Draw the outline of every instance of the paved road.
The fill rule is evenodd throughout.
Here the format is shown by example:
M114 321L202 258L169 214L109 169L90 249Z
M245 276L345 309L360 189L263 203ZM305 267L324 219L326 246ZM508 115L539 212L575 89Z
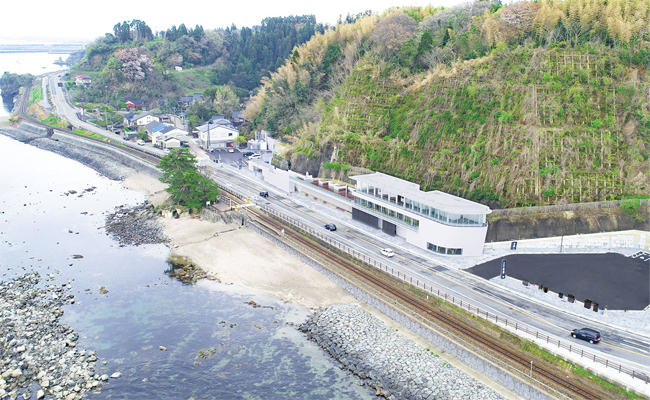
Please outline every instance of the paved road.
M650 344L647 338L640 338L635 334L606 326L602 326L579 316L571 315L526 299L519 298L497 286L463 271L447 268L421 255L396 246L369 232L360 230L337 218L335 211L324 213L306 207L294 201L284 193L280 195L276 189L254 179L241 175L238 170L225 166L209 164L217 180L258 202L276 209L316 229L321 229L323 233L356 249L381 260L395 269L412 276L435 287L445 288L445 291L490 312L512 321L526 324L540 331L544 331L576 346L583 346L586 351L603 353L602 357L617 361L626 360L625 364L650 373ZM594 345L569 337L569 332L576 327L592 327L600 330L604 338L603 343ZM397 256L391 259L381 258L379 250L386 247L390 247L396 250ZM335 222L339 228L336 232L330 232L324 229L323 224ZM259 198L258 192L265 189L272 195L265 199Z
M71 105L67 100L64 88L58 86L58 82L63 82L61 78L63 74L59 73L49 76L49 84L52 102L55 108L55 113L58 117L66 120L75 127L79 127L127 146L152 154L161 156L165 154L162 150L149 146L143 147L128 141L123 140L121 136L90 123L82 121L78 118L77 113L81 113L81 109Z
M322 229L323 233L360 251L380 259L379 252L381 248L390 247L396 250L397 256L391 259L383 259L383 263L435 287L439 287L448 293L476 305L492 314L528 325L540 331L544 331L576 346L581 346L591 352L601 352L601 356L616 362L622 361L636 370L650 373L650 344L647 338L641 338L636 334L596 324L579 316L564 313L528 300L520 298L467 272L451 269L408 249L387 241L367 230L361 230L346 223L332 210L324 212L308 208L260 181L241 174L237 168L241 163L243 170L247 165L247 160L242 158L241 153L214 153L207 155L191 140L190 147L199 159L214 159L221 155L222 164L208 162L209 167L218 182L277 210L317 229ZM75 125L115 140L117 135L79 120L76 115L77 110L64 101L64 94L56 83L60 80L58 75L50 81L53 101L59 115ZM603 333L603 344L593 345L568 337L569 331L577 327L594 327ZM339 228L336 232L330 232L322 228L324 223L335 222ZM270 192L271 196L262 200L257 196L262 189Z

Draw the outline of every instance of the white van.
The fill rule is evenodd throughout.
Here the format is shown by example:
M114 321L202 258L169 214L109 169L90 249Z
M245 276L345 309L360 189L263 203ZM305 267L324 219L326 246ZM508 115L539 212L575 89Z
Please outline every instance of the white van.
M257 159L261 159L261 155L257 153L255 153L247 158L250 160Z

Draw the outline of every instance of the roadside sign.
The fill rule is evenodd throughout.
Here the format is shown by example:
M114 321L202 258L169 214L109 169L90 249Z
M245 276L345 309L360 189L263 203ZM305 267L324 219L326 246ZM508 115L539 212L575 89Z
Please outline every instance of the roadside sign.
M501 271L501 279L505 279L506 273L506 260L502 260Z

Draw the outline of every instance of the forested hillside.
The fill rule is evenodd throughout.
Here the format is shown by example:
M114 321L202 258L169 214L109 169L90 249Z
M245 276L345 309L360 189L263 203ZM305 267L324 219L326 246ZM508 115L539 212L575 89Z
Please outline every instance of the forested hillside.
M647 195L650 185L650 85L647 72L650 59L650 0L540 0L536 2L523 1L507 6L485 0L449 9L421 8L400 8L363 18L318 35L294 50L290 59L266 80L246 112L257 127L270 129L292 144L284 155L293 167L323 174L323 165L342 172L350 166L367 167L419 183L426 190L439 189L489 204L494 207L608 200Z
M315 16L291 16L264 19L260 26L239 29L233 25L227 29L209 30L199 26L189 29L182 23L156 35L143 21L137 20L115 24L112 32L98 39L88 47L84 58L72 70L93 76L94 83L84 94L88 101L105 102L106 90L121 97L134 97L152 100L166 98L174 103L178 97L192 90L203 91L201 86L227 85L243 98L248 96L248 91L259 85L261 78L281 65L290 54L293 47L307 41L317 32L324 34L326 27L316 22ZM175 67L182 67L185 71L176 74ZM190 79L200 79L204 81L197 85ZM196 73L188 74L187 69L194 69Z

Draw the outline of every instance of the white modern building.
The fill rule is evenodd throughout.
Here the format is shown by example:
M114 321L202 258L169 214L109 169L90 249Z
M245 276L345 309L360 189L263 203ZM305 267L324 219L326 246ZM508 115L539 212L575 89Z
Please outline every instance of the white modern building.
M488 225L486 215L492 212L487 206L439 191L421 192L419 185L381 173L351 176L356 182L355 198L352 213L352 218L373 227L380 229L390 235L402 237L410 244L441 254L452 255L477 256L482 254Z

